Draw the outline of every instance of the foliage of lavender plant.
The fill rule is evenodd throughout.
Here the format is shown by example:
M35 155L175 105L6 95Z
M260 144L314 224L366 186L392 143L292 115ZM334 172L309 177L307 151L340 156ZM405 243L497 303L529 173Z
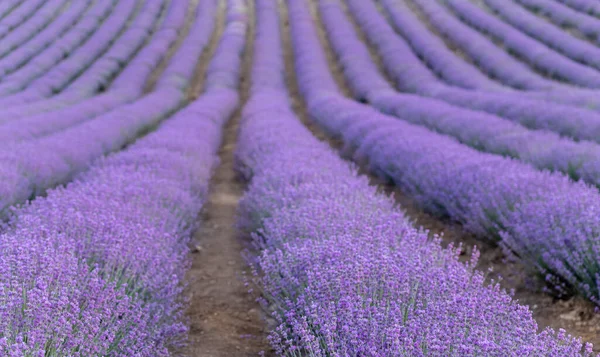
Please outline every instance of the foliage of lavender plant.
M278 31L276 7L270 1L258 0L256 50L261 49L261 61L254 61L253 73L263 76L255 80L251 97L244 108L236 157L238 171L251 182L240 204L240 227L253 231L254 242L261 250L254 263L257 278L277 324L269 339L280 356L328 356L337 355L360 356L448 356L591 355L591 347L561 332L556 334L549 329L539 333L528 309L517 304L495 284L485 285L482 274L473 270L476 257L468 264L459 263L454 247L442 249L438 239L431 240L426 233L415 230L389 198L381 194L325 144L315 139L291 112L282 79L283 63L275 57L282 53L273 40ZM288 1L292 28L297 24L304 28L310 16L301 2ZM314 33L304 33L295 29L294 43L313 42L308 47L319 45ZM312 62L309 55L299 61ZM314 68L324 69L319 63ZM316 96L327 96L324 91ZM308 70L313 67L299 66Z
M182 297L184 273L189 265L187 244L191 231L196 228L197 216L206 198L210 173L218 161L216 154L221 141L223 125L238 104L237 88L221 87L209 90L150 134L122 152L96 162L91 169L66 187L50 191L47 197L39 199L20 209L6 232L0 236L0 302L2 306L0 325L0 350L3 355L86 356L96 355L119 356L169 356L171 347L180 345L187 329L182 319L185 301ZM231 37L245 38L245 8L240 0L230 0L228 18L220 46L222 53L235 53L239 60L229 69L235 74L240 64L244 41L229 41ZM215 1L202 1L197 17L214 24ZM188 48L185 55L190 56L196 50ZM224 56L216 55L212 61L220 61Z

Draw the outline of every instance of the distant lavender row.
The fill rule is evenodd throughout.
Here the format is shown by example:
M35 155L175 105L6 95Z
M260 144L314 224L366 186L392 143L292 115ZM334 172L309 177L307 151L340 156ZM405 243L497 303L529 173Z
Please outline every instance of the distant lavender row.
M426 15L431 25L469 55L474 62L491 76L506 84L516 88L541 90L554 88L556 84L531 71L527 66L512 57L499 48L483 35L462 23L449 13L448 9L443 7L435 1L425 0L411 0Z
M459 57L454 52L447 48L445 44L439 37L432 34L429 30L405 3L404 1L393 1L393 6L391 1L379 1L388 14L391 22L395 28L406 40L410 44L412 48L431 68L438 75L451 84L464 88L494 90L502 89L501 85L495 82L479 71L476 67Z
M14 9L21 4L21 0L5 0L7 1L0 2L0 20L2 19Z
M369 41L374 44L377 51L382 58L382 64L399 88L406 89L405 83L417 83L417 94L443 100L449 103L464 107L488 112L517 122L532 129L548 129L567 137L597 141L600 136L600 116L598 112L572 106L547 102L528 98L520 93L472 91L454 87L450 87L441 83L419 80L426 76L420 73L424 71L423 66L416 57L403 54L402 61L398 61L398 57L391 49L389 45L402 40L389 28L380 24L386 20L376 9L372 1L358 1L348 0L348 5L351 13L361 27ZM398 3L393 0L382 0L387 8L392 8Z
M595 41L600 41L600 20L579 12L557 2L540 0L515 0L518 2L536 12L547 16L553 23L564 27L568 26L577 28L579 31Z
M12 11L5 17L1 19L0 24L0 39L2 39L14 29L19 26L30 17L43 6L45 0L32 0L20 4L17 8Z
M425 126L438 132L455 137L463 143L480 150L517 158L538 168L564 172L576 180L581 179L600 188L600 145L588 142L575 143L550 132L529 130L520 125L496 116L453 106L442 101L409 94L396 93L378 71L371 58L367 48L359 39L339 4L334 1L320 1L320 13L330 42L344 71L347 81L359 98L363 98L362 93L371 93L368 97L371 104L379 110L416 124ZM363 10L361 17L369 13Z
M164 84L154 91L134 101L62 131L41 138L20 143L11 143L0 148L0 156L2 163L0 167L0 175L2 182L0 189L0 213L6 213L6 209L12 205L25 201L57 185L67 182L76 174L86 170L94 160L111 152L119 150L140 135L152 129L181 106L184 99L184 90L177 86ZM193 29L208 29L212 32L216 5L214 0L201 2L197 10ZM203 48L195 46L190 47L182 46L171 61L178 62L178 58L192 56L199 57ZM211 33L197 33L191 32L197 41L206 45ZM193 67L196 63L188 63Z
M153 30L163 8L165 0L157 0L149 3L116 40L111 40L110 47L98 58L89 58L82 66L90 66L84 70L75 67L65 70L61 64L46 74L36 79L23 91L0 99L0 105L7 105L10 111L21 114L30 113L36 113L59 108L82 100L95 94L106 87L117 73L122 69L141 46ZM8 111L1 116L11 121L13 117ZM46 99L44 98L59 92L59 94ZM0 117L0 122L4 121Z
M579 11L587 13L596 16L600 16L600 4L593 0L557 0Z
M133 13L135 2L131 0L126 0L115 5L116 1L99 1L85 14L81 21L74 26L66 33L16 71L4 77L0 85L0 95L6 96L21 90L31 83L30 82L54 68L60 68L56 64L61 63L60 67L71 67L84 64L84 58L71 65L65 65L65 57L71 62L76 62L73 58L78 53L83 53L78 56L84 56L86 52L76 51L84 46L93 48L94 41L101 41L105 36L116 29L119 25L123 26L128 15Z
M484 3L499 14L501 18L516 28L550 47L579 62L583 63L596 69L600 69L600 49L593 44L573 36L533 14L512 1L484 0Z
M311 87L305 88L309 112L317 122L331 134L339 137L345 142L347 151L352 152L357 161L368 161L370 168L377 173L392 180L415 197L416 201L431 212L447 216L463 224L465 228L482 237L498 241L508 252L512 252L527 266L547 280L550 287L560 294L576 292L600 305L600 246L595 233L600 229L598 218L600 207L594 203L600 201L600 195L595 188L582 183L574 183L562 174L543 172L513 160L476 151L450 138L382 114L371 108L342 98L335 92L324 93L316 81ZM312 72L306 78L326 77L321 55L307 56L303 43L316 40L306 33L294 32L294 47L298 54L306 54L296 60L306 62L295 69L300 80L305 76L304 71Z
M277 354L283 356L313 355L317 356L340 355L363 356L419 355L502 356L530 354L572 356L591 355L591 345L582 353L582 343L561 332L557 337L550 329L537 334L537 327L528 309L518 305L496 285L485 286L482 274L472 270L477 257L468 265L459 263L455 248L442 249L438 239L431 241L426 233L415 230L395 207L393 201L381 194L325 144L316 140L291 112L285 90L281 88L282 64L275 58L282 52L272 45L278 25L272 20L278 15L272 2L259 0L256 7L258 28L255 49L270 50L260 56L265 62L254 62L254 72L270 78L257 78L251 97L244 109L236 158L237 168L251 183L240 203L240 227L253 233L254 242L261 251L254 261L255 275L267 304L275 309L273 315L277 325L269 338ZM303 50L318 45L318 39L294 28L297 23L304 27L311 18L301 1L288 1L292 28L295 54L307 54ZM297 62L311 62L310 56L296 58ZM320 64L313 68L324 69ZM314 67L299 66L308 70Z
M73 105L67 106L63 109L31 115L31 107L38 110L35 105L26 108L16 107L5 110L0 117L3 122L0 126L0 147L15 142L29 140L61 130L80 123L136 99L141 96L145 85L152 72L175 41L184 24L188 3L184 1L171 2L164 20L147 45L137 53L113 82L107 92L83 101ZM210 33L211 22L203 19L196 26L193 30L194 38L194 46L207 44ZM186 50L191 45L185 43L181 47ZM166 78L169 74L163 73L162 78ZM190 58L193 54L198 51L189 53ZM193 69L193 65L188 67Z
M17 69L31 59L37 54L49 46L55 41L69 31L80 19L85 10L90 7L92 0L80 1L72 2L68 9L65 11L46 28L29 41L26 46L21 46L13 50L0 60L0 77L3 77Z
M185 287L185 272L189 266L187 243L191 233L197 226L197 216L206 199L209 177L218 160L216 154L221 141L222 127L238 103L237 90L219 88L210 90L155 131L126 150L96 163L90 171L65 188L51 191L47 198L37 200L20 210L9 231L0 236L0 279L14 279L1 285L0 300L4 307L0 327L4 333L0 345L2 354L59 356L68 355L169 356L171 347L179 347L185 338L184 307L181 295ZM232 16L226 24L224 38L245 35L239 31L245 19ZM233 15L246 12L241 1L231 0L228 12ZM202 1L199 7L205 10L216 8L215 1ZM204 12L198 17L206 17L214 24L214 14ZM243 48L231 48L227 50L241 56Z
M483 32L501 41L505 48L524 60L529 64L551 77L560 79L583 87L600 88L600 72L592 69L567 58L559 54L545 45L524 34L473 4L463 0L447 0L448 5L457 13L459 17L469 24ZM586 61L593 61L597 65L597 55ZM558 39L552 39L553 43L557 43ZM552 37L552 32L547 35ZM581 54L576 55L579 59ZM561 48L567 46L562 44Z
M25 45L30 39L36 35L51 22L56 20L56 16L58 15L62 8L70 6L66 0L50 0L45 3L34 15L2 39L3 44L0 50L0 57L4 57L5 55L21 45Z
M114 51L117 41L122 40L129 21L135 21L147 11L158 15L160 7L162 1L156 1L150 2L136 13L136 0L126 0L117 4L129 4L121 14L118 8L115 8L115 15L119 15L113 23L110 19L81 46L70 56L47 72L31 81L24 90L11 94L0 99L0 105L9 106L21 105L50 96L61 91L75 79L79 81L83 75L90 76L91 71L98 59L109 55L109 51ZM102 72L101 67L94 72Z

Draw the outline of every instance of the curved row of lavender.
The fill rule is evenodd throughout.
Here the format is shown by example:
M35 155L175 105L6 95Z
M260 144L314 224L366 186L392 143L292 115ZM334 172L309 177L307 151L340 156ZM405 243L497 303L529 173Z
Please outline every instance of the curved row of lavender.
M544 15L552 22L562 27L572 27L578 29L580 32L596 42L600 41L600 20L586 14L581 13L558 2L539 0L515 0L519 3L537 13Z
M600 16L600 4L593 0L557 0L577 10L591 15Z
M60 64L64 67L74 67L79 68L77 63L65 66L63 59L74 62L84 61L89 58L81 48L86 47L90 50L95 50L95 54L92 59L96 57L101 44L111 40L110 33L120 25L124 27L127 16L133 13L135 2L130 0L117 3L113 0L100 0L84 14L83 19L61 37L55 41L48 47L15 71L2 78L0 85L0 95L4 97L21 90L26 87L34 80ZM72 60L73 57L82 57L79 61ZM95 41L98 41L98 46L94 47Z
M496 285L484 285L482 274L473 270L476 258L468 264L459 263L455 248L442 249L438 239L431 240L426 233L413 228L390 199L369 185L366 177L358 175L354 167L341 159L331 148L316 139L291 111L283 77L284 69L276 3L266 0L257 0L256 5L257 20L256 57L253 67L253 81L251 97L244 108L236 157L237 170L251 183L240 203L240 228L253 232L253 241L261 251L254 261L255 275L277 324L270 337L272 345L280 356L330 356L334 355L365 356L409 355L414 356L516 356L520 355L573 356L591 355L591 347L561 332L557 336L549 329L539 334L529 311L516 303ZM312 54L307 53L319 44L312 27L310 16L301 1L288 1L297 64L308 71L318 66L321 82L328 88L336 85L325 65L310 66ZM310 76L301 89L320 85L317 76ZM311 98L318 99L328 92L312 92Z
M463 20L474 27L500 41L507 50L524 60L531 66L541 71L548 76L569 82L583 87L594 88L600 88L600 72L576 62L556 52L540 42L535 40L483 10L476 5L464 0L445 0L451 9ZM593 56L589 61L595 61ZM541 19L536 19L541 22Z
M381 56L383 66L399 89L408 90L407 83L412 84L418 94L442 100L454 105L487 112L512 120L532 129L546 129L571 138L597 141L600 133L600 113L591 110L526 98L521 94L477 91L448 86L431 77L426 66L415 56L409 52L404 51L406 44L398 45L402 40L385 21L384 16L378 12L372 1L348 1L349 9L370 42ZM394 0L381 0L392 15L398 2ZM402 58L397 54L400 50Z
M2 40L3 44L0 50L0 58L12 51L20 45L26 45L27 42L52 22L56 20L56 16L66 7L70 7L71 4L66 0L52 0L46 2L35 14L24 22L18 27L5 36Z
M11 12L23 2L20 0L7 0L0 3L0 20L7 16Z
M37 54L45 49L55 41L69 31L74 25L80 21L85 11L89 9L93 2L89 0L75 2L57 18L46 28L40 32L32 39L28 41L27 46L21 46L13 50L4 57L0 59L0 77L3 77L19 68L32 58Z
M515 28L532 37L570 58L584 64L592 67L596 69L600 69L600 49L593 44L571 35L552 24L545 21L512 1L485 0L484 2L487 6L498 14L502 19Z
M422 125L441 133L455 137L461 142L480 150L516 158L531 164L537 168L563 172L575 180L581 179L600 188L600 146L590 142L576 142L562 138L551 132L530 130L520 125L496 116L450 105L442 101L409 94L397 93L384 79L373 62L366 45L360 41L338 2L333 0L322 0L319 7L322 20L329 40L344 72L347 81L358 99L368 98L369 102L379 110L416 124ZM360 16L369 15L365 10Z
M515 59L495 45L482 34L462 23L436 1L422 0L410 0L425 14L430 24L468 55L476 64L490 76L510 86L521 89L536 90L553 89L557 84L532 71L529 67Z
M4 215L9 207L36 196L57 185L67 182L76 174L86 170L95 159L122 148L142 134L153 128L182 105L185 99L185 89L171 81L165 81L148 94L130 103L126 104L55 133L32 140L10 143L0 148L0 176L2 184L0 186L0 214ZM163 77L176 77L178 73L184 73L188 85L196 63L182 60L189 57L198 58L209 41L214 26L215 0L201 2L196 11L195 21L188 37L171 60L173 70L165 70Z
M118 2L113 13L114 17L107 20L85 43L57 65L53 67L38 77L28 78L30 82L24 87L18 88L16 93L14 87L10 87L14 82L9 81L0 84L1 89L5 85L9 86L9 93L0 99L0 104L9 107L42 99L60 91L69 83L81 75L90 73L89 69L99 57L106 55L113 48L112 44L123 35L127 28L128 22L137 19L137 15L144 15L146 8L150 12L156 8L156 4L160 5L162 1L148 2L143 8L136 11L137 0L126 0ZM20 72L16 71L17 77Z
M464 88L486 90L508 89L485 75L474 65L459 57L446 46L442 39L432 33L408 6L404 1L391 1L380 1L381 6L386 12L395 30L404 38L411 48L431 69L435 73L449 84ZM384 20L375 25L375 21L372 26L378 26L378 30L389 32ZM397 39L393 41L402 41Z
M35 14L44 4L46 0L32 0L30 1L24 2L17 7L17 8L13 10L5 17L0 22L0 39L2 39L14 29L21 25L25 21Z
M144 87L152 72L157 66L167 52L174 44L184 25L188 2L184 1L177 1L170 4L164 19L159 28L153 35L149 43L142 48L115 79L106 92L75 104L62 109L30 115L28 110L19 107L6 109L0 117L0 147L16 142L30 140L62 130L80 123L139 98L143 93ZM202 41L196 40L194 45L202 45ZM167 78L166 73L162 78ZM180 67L189 68L193 66Z
M23 91L0 99L0 105L9 106L0 116L0 122L10 120L27 115L61 108L90 97L105 89L113 79L131 59L155 30L166 1L162 0L156 0L148 3L122 33L115 39L101 56L97 58L91 58L86 69L80 69L65 70L62 64L35 80Z
M469 57L477 66L491 77L505 84L520 89L533 90L533 92L520 93L509 98L518 102L523 98L537 99L577 106L590 106L596 109L599 107L596 91L591 89L581 88L550 80L538 74L529 67L508 54L485 36L462 22L449 13L449 10L436 1L420 0L408 0L417 6L424 14L433 27ZM394 4L404 0L383 0ZM502 98L505 102L507 98Z
M575 183L562 174L539 171L528 165L499 156L482 153L459 143L453 139L380 113L374 109L342 98L331 89L331 83L323 79L328 70L322 51L309 35L310 31L292 31L294 46L299 59L310 58L299 62L296 69L301 90L306 99L311 116L331 134L341 137L356 160L367 161L373 171L393 181L415 197L416 201L431 212L449 217L463 224L465 228L485 239L496 241L511 255L519 259L535 273L548 281L549 288L558 295L578 293L596 303L600 303L600 249L596 233L600 228L596 220L600 207L595 204L600 198L597 190L581 182Z
M14 279L1 283L0 298L2 307L0 350L5 355L84 356L98 355L123 356L169 356L171 347L177 347L183 342L187 328L183 322L185 300L182 296L185 272L189 266L187 242L197 223L197 216L206 198L211 170L218 162L216 154L221 141L223 125L236 107L238 101L237 88L227 88L231 83L227 80L221 87L209 89L198 99L160 126L156 131L141 139L124 151L97 162L91 170L66 187L51 191L46 198L36 200L21 210L8 231L0 236L0 279ZM238 73L247 25L246 9L241 1L230 0L226 25L218 52L211 62L217 63L234 53L238 59L230 68L233 77ZM216 9L215 1L202 1L199 7L204 10ZM214 24L214 11L199 16L206 22ZM216 86L216 71L206 74ZM226 70L222 66L218 72L222 74Z

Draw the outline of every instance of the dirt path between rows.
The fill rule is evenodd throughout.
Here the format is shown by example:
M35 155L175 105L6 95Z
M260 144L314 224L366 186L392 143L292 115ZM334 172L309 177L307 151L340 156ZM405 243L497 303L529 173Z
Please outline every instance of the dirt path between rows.
M485 272L490 279L501 280L501 285L508 291L515 291L514 297L532 310L534 318L541 329L552 326L555 330L565 329L569 334L580 337L585 341L593 343L596 351L600 353L600 314L594 313L594 305L579 297L574 297L567 300L556 299L541 291L542 288L522 264L507 261L500 248L484 242L464 230L462 226L448 220L435 217L422 210L414 200L400 189L371 175L363 167L361 171L369 177L373 185L377 185L384 193L391 194L416 226L425 228L433 234L442 235L445 244L463 245L462 257L465 261L469 259L475 247L480 251L481 255L479 260L478 269ZM293 66L293 58L290 53L289 33L285 34L288 29L283 29L286 40L286 72L290 77L289 81L296 111L304 122L318 138L328 141L335 148L340 148L341 143L331 140L309 119L298 91ZM311 0L311 10L316 21L319 37L325 49L330 68L343 93L347 95L350 93L338 63L326 37L323 27L319 21L316 0ZM361 39L365 38L357 25L353 22ZM375 63L381 63L371 48Z
M192 266L188 274L190 295L190 306L188 312L190 323L189 345L183 352L186 356L203 357L229 357L258 356L261 351L266 351L265 356L272 356L271 351L266 339L267 334L260 306L249 293L243 281L243 274L248 272L246 263L242 256L244 241L239 235L234 225L238 202L244 191L244 184L238 181L234 172L233 161L240 114L239 108L226 126L224 141L219 154L221 162L212 177L210 196L201 216L201 228L194 237L196 250L192 257ZM254 33L254 27L251 21L243 67L241 89L242 103L246 101L249 91L249 79ZM197 84L190 90L190 95L195 96L202 84ZM200 64L196 75L204 77L205 66ZM250 8L249 14L253 19L252 1L247 1ZM222 0L220 9L222 17L224 8ZM202 59L206 62L212 56L208 55ZM212 41L213 50L218 41ZM219 20L221 27L222 32L223 21Z

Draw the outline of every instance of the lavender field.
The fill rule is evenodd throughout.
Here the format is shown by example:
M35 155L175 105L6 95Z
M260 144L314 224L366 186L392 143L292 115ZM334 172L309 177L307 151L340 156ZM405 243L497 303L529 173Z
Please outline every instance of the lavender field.
M443 357L507 356L600 357L600 4L597 0L0 0L0 357L132 356Z

